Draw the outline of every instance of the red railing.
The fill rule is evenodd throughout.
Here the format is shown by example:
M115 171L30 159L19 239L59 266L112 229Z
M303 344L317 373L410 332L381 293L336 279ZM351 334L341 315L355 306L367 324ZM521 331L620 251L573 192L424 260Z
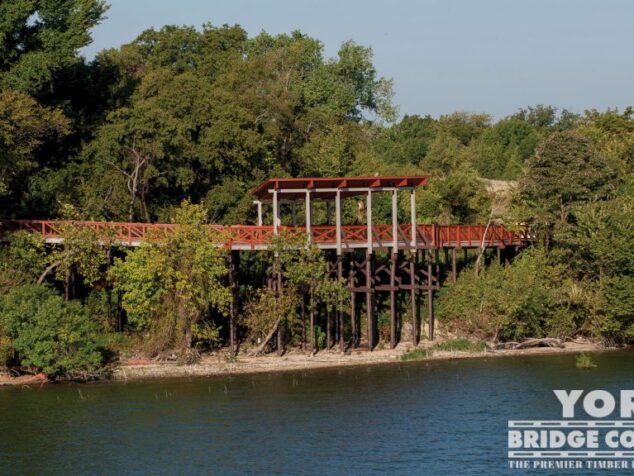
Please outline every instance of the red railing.
M128 245L135 245L145 240L153 233L172 230L179 225L171 224L157 224L114 222L33 220L0 220L0 234L18 230L25 230L41 234L45 238L51 240L63 238L65 228L69 226L86 227L106 237ZM499 225L443 225L427 224L417 226L416 236L418 245L431 248L439 248L523 245L528 239L528 235L518 235ZM274 235L273 226L228 225L208 225L212 230L218 232L227 246L236 245L254 247L268 244ZM367 243L367 227L363 225L344 225L342 229L342 246L361 245ZM334 245L337 241L336 226L312 226L313 241L317 244ZM379 246L389 246L393 243L392 224L376 224L372 226L373 234L373 242ZM402 244L411 243L412 236L411 225L404 224L398 227L397 241ZM306 233L305 228L282 226L280 230L289 232Z

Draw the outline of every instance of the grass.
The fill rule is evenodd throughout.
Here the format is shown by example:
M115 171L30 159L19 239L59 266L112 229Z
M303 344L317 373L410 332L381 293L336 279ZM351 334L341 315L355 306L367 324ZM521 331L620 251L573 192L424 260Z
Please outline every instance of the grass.
M597 367L597 366L591 358L589 354L584 352L583 352L576 357L576 367L582 369L588 369Z
M433 349L438 351L461 352L468 352L473 353L484 352L486 349L486 344L481 341L475 341L464 339L454 339L438 343L434 345Z
M436 351L459 352L478 353L486 351L486 343L479 341L473 341L465 339L454 339L435 344L431 349L417 348L409 351L402 355L401 360L404 361L420 361L432 356Z
M409 351L402 355L401 360L404 361L416 361L423 360L432 355L432 350L421 348L416 348Z

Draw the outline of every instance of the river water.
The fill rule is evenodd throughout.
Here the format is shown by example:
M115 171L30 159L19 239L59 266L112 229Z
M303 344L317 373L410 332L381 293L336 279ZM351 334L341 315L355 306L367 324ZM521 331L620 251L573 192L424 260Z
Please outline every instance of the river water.
M561 419L561 406L551 391L555 389L606 389L616 393L621 389L633 388L634 351L594 354L597 369L578 370L572 355L401 363L388 365L284 373L154 381L48 385L42 388L0 388L0 474L104 474L111 475L134 474L392 474L518 474L508 469L507 422L514 419ZM584 474L578 470L567 474Z

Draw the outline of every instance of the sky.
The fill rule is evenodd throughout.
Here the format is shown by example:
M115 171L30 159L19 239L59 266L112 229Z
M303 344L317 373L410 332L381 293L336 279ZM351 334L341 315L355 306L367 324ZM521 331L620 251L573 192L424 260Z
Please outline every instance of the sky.
M375 66L379 75L394 79L395 101L401 113L437 116L457 111L486 112L499 119L529 105L547 104L577 112L634 105L634 1L626 0L382 0L108 0L110 7L105 21L93 30L93 43L81 51L90 60L100 49L116 47L131 41L144 29L161 27L167 24L200 26L208 21L214 25L239 24L252 36L263 30L273 34L289 32L297 29L323 42L325 56L335 56L341 43L349 39L373 49Z

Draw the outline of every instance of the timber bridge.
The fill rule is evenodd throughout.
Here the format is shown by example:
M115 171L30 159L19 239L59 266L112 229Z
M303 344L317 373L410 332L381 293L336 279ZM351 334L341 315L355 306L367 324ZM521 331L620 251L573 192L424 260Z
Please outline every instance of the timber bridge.
M389 293L390 321L390 345L395 348L397 341L397 292L406 291L410 294L413 344L419 343L421 322L427 338L434 339L433 292L439 289L444 275L455 281L457 273L457 252L462 250L466 259L469 248L485 253L488 249L492 258L507 259L528 242L528 236L516 234L499 225L452 225L418 224L416 210L416 189L428 183L428 176L370 177L304 178L283 178L269 179L256 188L257 225L207 225L222 237L223 242L218 244L230 250L229 280L234 300L231 305L230 338L232 351L236 349L235 322L238 311L238 271L241 252L252 252L269 249L274 237L286 232L302 235L326 253L328 270L332 278L346 279L350 295L350 312L327 312L326 329L328 347L338 340L342 353L347 343L355 348L361 344L358 294L365 297L366 330L365 343L369 351L376 345L378 336L375 303L377 293ZM138 247L154 233L173 230L179 225L114 222L43 220L5 220L0 222L0 234L22 229L41 234L47 243L60 243L63 239L63 230L69 226L87 228L108 237L119 245ZM388 193L391 197L391 224L374 224L372 200L377 193ZM366 216L363 224L343 224L343 201L354 196ZM330 208L334 201L334 224L314 225L314 204L318 201L325 202ZM398 200L401 193L409 194L409 223L399 223ZM421 291L427 294L427 320L418 320L418 298ZM311 306L310 325L310 350L315 348L315 311ZM279 290L283 285L280 272L268 279L268 285ZM296 205L303 201L305 222L301 227L297 223ZM290 204L292 213L284 217L290 224L283 225L281 204ZM271 225L264 225L264 206L270 206ZM278 351L282 348L282 332L277 332ZM377 250L388 257L381 260L376 258ZM441 272L441 250L444 255Z

